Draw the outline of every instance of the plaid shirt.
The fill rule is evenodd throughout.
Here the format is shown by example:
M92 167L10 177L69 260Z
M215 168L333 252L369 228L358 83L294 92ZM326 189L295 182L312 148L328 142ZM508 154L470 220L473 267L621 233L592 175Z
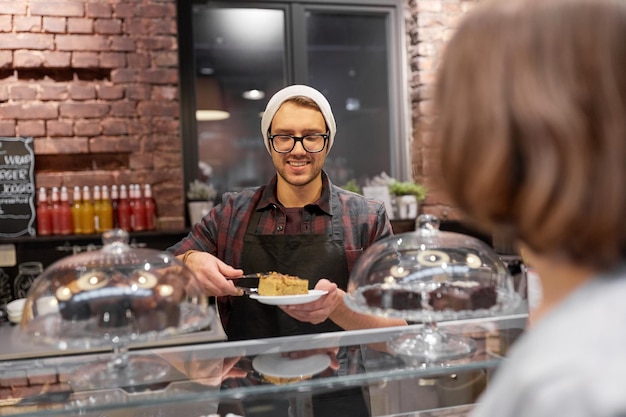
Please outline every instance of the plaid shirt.
M286 215L276 196L277 177L275 175L270 183L264 186L246 189L238 193L225 193L222 197L222 202L218 205L199 223L194 226L189 235L168 250L178 255L190 250L199 250L208 252L236 268L240 268L244 237L254 209L261 212L260 220L256 228L256 233L260 235L284 234L286 229ZM344 230L344 245L350 271L362 252L374 242L393 233L384 205L381 201L369 199L336 186L331 183L324 171L321 178L323 183L321 196L315 203L304 206L301 234L329 234L331 230L331 218L335 215L341 215ZM339 200L340 213L332 213L331 201Z

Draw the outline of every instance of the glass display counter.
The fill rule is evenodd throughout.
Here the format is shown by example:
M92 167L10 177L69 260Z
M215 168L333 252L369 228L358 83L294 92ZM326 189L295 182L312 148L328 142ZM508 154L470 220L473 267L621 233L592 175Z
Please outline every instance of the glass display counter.
M122 386L74 388L72 382L87 365L108 360L111 353L102 350L71 352L44 350L32 347L23 350L15 340L9 353L6 347L0 351L0 416L67 416L74 415L108 417L174 416L178 417L227 416L315 417L322 416L458 416L465 415L484 388L509 347L525 328L527 315L521 313L507 316L439 323L450 333L473 337L478 347L471 357L428 366L392 355L386 350L386 342L401 333L420 329L420 325L232 342L221 341L222 331L199 332L203 337L188 335L181 340L163 340L151 345L139 345L130 349L129 355L163 362L164 371L147 382L136 383L131 377ZM18 327L4 327L2 337L17 339Z

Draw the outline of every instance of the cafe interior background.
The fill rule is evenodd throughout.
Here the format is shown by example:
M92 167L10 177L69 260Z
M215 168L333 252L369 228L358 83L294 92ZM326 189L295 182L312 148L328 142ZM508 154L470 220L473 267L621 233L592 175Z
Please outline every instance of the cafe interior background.
M189 184L196 180L209 184L219 193L265 183L274 172L259 133L260 117L268 98L283 86L296 83L309 84L323 92L332 104L338 126L337 140L325 167L334 183L341 186L353 179L361 186L381 174L426 185L427 199L420 204L420 212L434 214L444 221L462 219L437 186L431 132L430 93L441 53L460 18L479 1L473 0L415 0L199 2L183 0L60 0L54 1L0 0L0 138L33 137L35 188L131 184L151 184L158 215L158 231L185 232L190 225L187 210ZM38 237L28 236L23 245L33 248ZM4 246L20 239L0 238ZM15 262L22 261L19 248Z

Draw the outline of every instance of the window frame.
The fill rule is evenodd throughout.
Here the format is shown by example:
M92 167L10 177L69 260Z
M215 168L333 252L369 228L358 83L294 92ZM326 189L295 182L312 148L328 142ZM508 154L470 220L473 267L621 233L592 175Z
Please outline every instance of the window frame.
M218 7L252 8L257 7L283 10L287 18L285 46L286 56L284 73L286 77L286 84L307 83L307 51L303 48L294 48L293 45L306 44L305 17L307 11L324 12L387 13L389 29L388 49L390 56L388 62L389 85L390 155L391 176L403 180L411 179L411 108L408 92L408 74L404 12L405 5L403 0L285 0L278 2L274 0L257 0L253 2L247 1L232 0L209 3ZM196 72L193 45L192 13L194 5L205 5L207 1L195 0L177 0L177 9L179 50L179 88L181 112L180 116L183 158L183 179L185 186L198 177L198 157L197 126L195 118L195 76Z

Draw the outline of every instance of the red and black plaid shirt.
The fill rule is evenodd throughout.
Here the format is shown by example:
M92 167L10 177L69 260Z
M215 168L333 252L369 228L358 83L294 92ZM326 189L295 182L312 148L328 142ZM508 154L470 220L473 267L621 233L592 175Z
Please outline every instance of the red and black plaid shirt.
M192 249L209 252L236 268L240 267L244 236L254 210L261 211L261 216L255 233L262 235L284 234L286 230L286 215L283 207L278 201L276 195L277 179L276 175L266 186L246 189L238 193L224 193L221 204L213 208L201 222L195 225L187 237L168 250L178 255ZM303 207L301 234L328 234L331 230L331 217L337 215L341 216L344 229L344 245L350 270L362 252L374 242L393 233L384 205L381 201L369 199L333 185L323 171L322 176L323 185L321 197L314 203ZM331 200L339 200L340 213L332 213Z

